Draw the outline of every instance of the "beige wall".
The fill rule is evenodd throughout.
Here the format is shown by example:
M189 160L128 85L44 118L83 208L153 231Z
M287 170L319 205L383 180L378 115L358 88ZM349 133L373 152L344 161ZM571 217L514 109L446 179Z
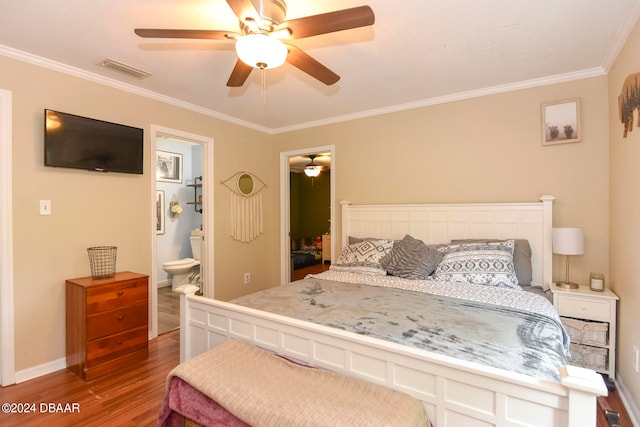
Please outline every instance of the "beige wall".
M265 196L268 201L277 181L270 166L263 161L271 154L271 136L219 120L88 81L9 59L0 56L0 87L12 92L13 138L13 190L15 330L16 371L54 361L65 356L65 279L91 275L85 248L97 245L114 245L118 247L117 269L150 274L154 268L151 264L152 219L151 214L151 183L156 174L149 171L148 160L151 155L149 144L151 124L214 138L215 232L215 279L217 297L225 299L274 284L278 276L272 265L276 262L268 244L277 237L269 227L262 236L250 244L235 243L228 235L229 199L228 189L217 183L241 170L249 170L268 183ZM145 173L141 175L110 173L104 174L77 170L43 167L43 112L45 108L141 127L145 130ZM52 216L39 216L39 199L52 200ZM242 285L242 275L246 270L252 272L252 285ZM274 213L268 202L265 211L265 219L271 223Z
M560 226L582 226L585 231L585 255L572 258L571 265L572 279L585 284L590 272L602 272L608 276L608 180L609 168L608 157L607 78L599 77L561 84L478 98L304 130L275 135L275 153L319 145L334 144L336 148L332 171L336 177L336 201L346 199L356 203L393 203L498 202L536 201L541 195L551 194L557 197L554 207L554 223ZM584 139L580 143L546 146L541 145L541 103L577 97L581 98ZM564 278L564 258L557 258L554 278ZM340 212L332 231L339 234Z
M633 161L638 157L640 129L622 141L614 104L622 80L627 74L639 70L630 51L640 43L636 30L609 78L600 77L467 100L270 136L176 107L5 58L0 58L0 87L13 92L13 192L15 283L16 369L21 370L64 357L64 279L89 275L86 247L101 244L118 245L118 269L151 273L149 248L151 239L150 192L152 173L136 176L53 169L42 166L42 109L49 108L145 128L147 157L150 123L215 139L215 266L216 296L225 300L278 283L279 274L279 152L333 144L336 148L332 165L336 180L335 202L345 198L355 203L427 203L493 201L532 201L545 194L555 195L554 222L560 226L582 226L585 230L585 255L572 258L572 279L586 284L589 272L605 272L613 289L621 295L620 377L638 397L638 375L630 372L630 344L640 344L631 309L639 300L631 258L639 229L637 222L640 198L631 186L639 181ZM217 183L240 170L249 170L265 181L265 234L251 244L236 243L228 237L228 190ZM582 104L583 139L581 143L541 147L540 103L578 97ZM52 199L53 216L38 216L39 199ZM555 258L554 279L563 277L564 259ZM252 284L242 286L242 272L251 271ZM609 266L609 224L613 240L611 272ZM339 210L332 232L339 234ZM610 132L612 156L609 161ZM609 195L609 175L613 190Z
M610 180L611 192L610 209L611 221L610 225L611 243L610 279L611 287L620 297L618 318L619 322L618 365L619 378L635 403L636 418L640 420L640 375L632 369L632 346L635 345L640 351L640 317L638 309L640 305L640 277L636 268L640 251L640 194L638 187L640 180L640 130L636 127L623 139L623 126L619 118L617 97L621 92L624 81L628 75L640 72L640 57L637 52L640 47L640 23L636 25L609 74L609 117L611 125L610 132ZM637 114L635 114L635 126L639 123Z

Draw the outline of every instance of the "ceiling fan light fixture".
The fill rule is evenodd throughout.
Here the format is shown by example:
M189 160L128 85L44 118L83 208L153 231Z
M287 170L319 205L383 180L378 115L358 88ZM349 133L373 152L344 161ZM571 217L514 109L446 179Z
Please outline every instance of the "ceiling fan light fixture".
M285 62L288 52L287 47L278 39L265 34L259 33L238 37L235 46L239 59L249 66L261 69L272 69L280 66Z
M316 165L309 165L305 167L304 172L306 176L311 177L318 177L321 172L321 167Z

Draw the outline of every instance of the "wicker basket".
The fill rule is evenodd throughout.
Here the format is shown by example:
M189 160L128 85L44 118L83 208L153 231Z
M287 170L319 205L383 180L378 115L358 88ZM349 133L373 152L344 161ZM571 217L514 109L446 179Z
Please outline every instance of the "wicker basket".
M608 344L608 331L609 327L608 323L598 322L590 322L572 318L561 317L561 319L570 337L572 342L580 344L604 346Z
M91 247L87 249L90 264L92 279L100 279L111 278L115 276L116 268L116 261L117 247L113 246L101 246L97 247Z
M570 353L569 362L570 364L599 371L606 371L608 368L608 350L605 348L594 347L570 343Z

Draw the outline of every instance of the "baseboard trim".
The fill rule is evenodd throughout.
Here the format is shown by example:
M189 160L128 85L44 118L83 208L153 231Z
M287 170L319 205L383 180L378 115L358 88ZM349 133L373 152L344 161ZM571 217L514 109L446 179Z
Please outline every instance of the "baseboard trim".
M617 387L618 393L625 408L634 427L635 426L640 426L639 419L640 421L640 409L634 401L627 397L631 395L630 394L625 386L624 382L620 378L617 374L615 382Z
M66 369L66 359L65 357L40 365L30 368L16 372L15 376L16 384L24 382L45 375L61 370Z

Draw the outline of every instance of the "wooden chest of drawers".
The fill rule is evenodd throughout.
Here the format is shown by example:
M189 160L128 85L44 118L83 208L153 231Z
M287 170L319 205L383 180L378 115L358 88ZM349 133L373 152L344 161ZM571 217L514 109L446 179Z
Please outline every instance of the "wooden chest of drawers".
M90 380L147 358L148 354L148 276L131 272L118 272L113 278L94 280L90 277L66 280L66 363L69 370L85 380Z

